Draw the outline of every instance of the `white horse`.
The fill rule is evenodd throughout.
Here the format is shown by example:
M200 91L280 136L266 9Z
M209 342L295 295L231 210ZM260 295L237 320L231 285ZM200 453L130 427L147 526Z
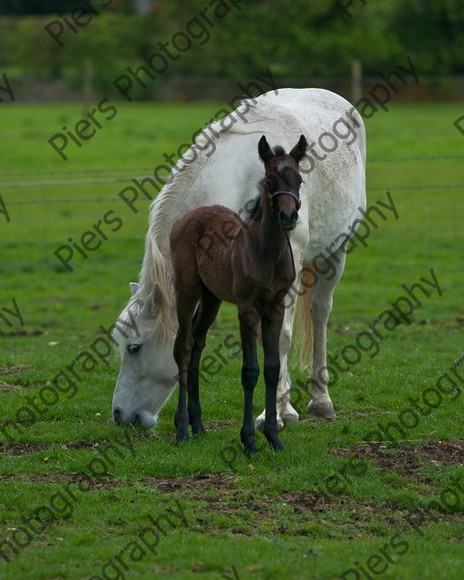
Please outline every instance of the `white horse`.
M262 164L256 152L259 138L264 134L271 146L279 144L289 151L300 134L304 134L309 144L307 155L299 165L304 181L300 189L301 205L299 222L291 234L291 242L302 291L298 293L304 316L298 316L299 321L305 321L304 335L307 345L312 344L306 363L312 363L310 411L321 417L336 417L328 391L328 375L326 363L326 331L335 287L344 270L347 235L361 208L365 209L365 131L362 119L354 107L340 96L322 89L280 89L243 102L236 111L208 128L215 137L216 151L207 155L203 133L173 168L169 180L151 206L145 251L139 284L131 283L132 297L118 319L130 325L119 326L125 333L115 332L122 359L112 403L114 421L122 425L135 424L147 429L157 424L158 414L177 384L177 369L173 354L173 345L177 330L168 235L174 223L186 212L198 206L222 204L242 215L249 201L259 195L258 184L263 176ZM280 342L281 370L277 394L278 425L298 421L298 414L291 405L289 396L291 383L287 365L287 356L291 342L296 299L294 294L287 302ZM305 283L303 272L318 272L312 284ZM263 428L264 412L256 420L257 428ZM328 247L332 272L327 273Z

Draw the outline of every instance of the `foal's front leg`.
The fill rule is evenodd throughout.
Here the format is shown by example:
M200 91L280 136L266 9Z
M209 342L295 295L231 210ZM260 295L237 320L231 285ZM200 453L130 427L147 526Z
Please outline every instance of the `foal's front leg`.
M259 317L256 311L249 307L239 307L240 332L241 336L243 356L243 363L241 376L244 393L244 412L243 423L241 431L241 440L248 454L256 453L255 440L255 429L253 421L253 394L259 375L259 368L257 354L257 333Z
M284 317L280 334L279 350L280 356L280 370L276 393L277 411L277 424L279 429L283 428L286 423L297 423L299 418L299 413L291 406L290 397L291 380L288 368L288 353L290 348L292 337L292 328L295 311L296 298L288 295L285 300L289 302L289 306L284 301ZM256 428L262 431L265 423L265 410L256 418L255 424Z
M282 450L283 447L278 437L277 410L276 396L280 370L279 340L283 317L283 310L279 304L273 312L262 319L262 334L264 354L264 376L266 388L266 401L264 426L263 431L271 447L277 450Z

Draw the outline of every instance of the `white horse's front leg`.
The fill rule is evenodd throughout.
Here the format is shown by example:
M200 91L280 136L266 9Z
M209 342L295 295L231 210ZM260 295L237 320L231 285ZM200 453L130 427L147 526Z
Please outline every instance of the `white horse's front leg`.
M279 380L277 388L277 420L278 428L282 429L284 424L298 422L299 418L299 414L292 406L290 402L290 397L291 381L287 363L289 349L291 344L293 320L295 311L295 306L297 297L289 293L286 299L286 304L291 302L291 306L285 306L285 313L281 331L279 347L280 357L280 371ZM265 410L257 418L255 422L256 429L262 430L264 426Z

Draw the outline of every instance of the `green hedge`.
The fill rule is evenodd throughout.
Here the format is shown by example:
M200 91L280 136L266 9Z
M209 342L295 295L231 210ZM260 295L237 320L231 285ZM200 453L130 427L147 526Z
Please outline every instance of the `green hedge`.
M235 8L230 0L193 0L188 3L170 0L160 0L154 13L142 15L126 14L101 8L99 13L74 33L59 16L0 17L0 65L18 74L41 75L67 79L82 78L85 59L92 56L94 85L107 91L116 77L126 72L126 68L147 65L147 59L159 50L158 42L171 44L174 36L180 42L189 34L191 46L170 62L168 69L159 76L159 83L167 76L216 76L250 78L261 74L269 66L274 74L288 77L335 76L349 76L352 58L358 58L363 64L364 75L373 75L390 71L410 55L422 75L464 73L464 46L461 40L464 23L464 0L449 0L437 3L432 0L382 0L364 5L358 0L352 0L352 6L343 11L340 6L348 6L350 0L293 0L287 3L282 0L234 0ZM60 21L64 28L58 43L46 31L45 26L58 31L59 23L49 24L54 20Z

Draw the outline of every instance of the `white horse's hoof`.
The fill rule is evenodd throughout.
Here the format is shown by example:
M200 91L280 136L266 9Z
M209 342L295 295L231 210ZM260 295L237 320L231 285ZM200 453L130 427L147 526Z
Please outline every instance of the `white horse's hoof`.
M255 422L255 426L256 430L258 430L262 432L264 428L264 423L265 413L264 411L256 418Z
M265 411L264 411L256 418L255 423L255 428L260 431L262 432L264 428L265 416ZM277 414L277 426L279 430L283 429L284 425L284 423L281 418L279 414Z
M286 411L283 415L283 422L284 424L291 423L298 423L299 421L299 413L292 407Z
M324 418L336 418L337 416L334 410L333 406L331 402L321 403L315 403L312 399L308 405L308 411L313 414L319 417Z

